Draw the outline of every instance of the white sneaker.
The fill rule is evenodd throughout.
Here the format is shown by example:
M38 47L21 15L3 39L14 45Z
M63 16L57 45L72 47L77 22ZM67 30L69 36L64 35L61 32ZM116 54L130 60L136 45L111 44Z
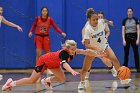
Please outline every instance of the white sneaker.
M9 78L5 84L3 85L2 90L3 91L5 91L7 89L11 90L12 86L10 85L13 81L12 78Z
M130 83L132 79L126 79L124 80L120 80L120 83L123 84L129 84Z
M0 74L0 82L3 78L3 75Z
M46 78L45 78L41 80L41 82L45 87L45 88L49 89L53 89L51 84L50 77Z
M44 93L53 93L53 90L48 90ZM40 91L39 93L41 93Z
M78 93L85 93L85 90L78 90Z
M111 70L113 77L117 77L117 72L114 66L113 67Z
M80 82L78 86L78 90L84 90L85 88L85 82L84 81L80 81Z
M84 82L85 84L85 88L90 87L90 85L89 80L85 80Z
M117 81L114 80L112 83L112 85L111 90L115 91L117 89L118 85Z
M86 72L86 74L85 79L89 79L90 71Z

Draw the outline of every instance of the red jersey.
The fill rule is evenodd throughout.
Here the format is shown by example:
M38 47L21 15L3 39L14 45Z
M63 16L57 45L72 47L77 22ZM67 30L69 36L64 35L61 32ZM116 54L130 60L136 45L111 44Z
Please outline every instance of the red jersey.
M61 62L65 60L65 62L68 62L73 59L74 56L70 55L69 54L67 50L63 49L56 52L53 52L47 53L43 55L38 59L35 70L37 71L35 72L44 72L44 70L48 68L51 69L55 68L59 68L61 64Z
M34 22L30 30L30 32L33 32L36 27L36 34L43 35L48 35L49 33L50 26L52 25L55 30L59 33L61 34L62 32L56 25L54 21L51 17L48 17L45 21L41 16L37 16L39 17L36 17Z

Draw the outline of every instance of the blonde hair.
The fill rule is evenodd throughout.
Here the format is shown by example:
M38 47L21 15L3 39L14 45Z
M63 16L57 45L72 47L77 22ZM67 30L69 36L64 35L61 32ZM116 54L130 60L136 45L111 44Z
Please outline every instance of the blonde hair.
M71 46L76 46L77 48L77 43L73 40L66 40L64 44L63 43L62 47L69 48Z

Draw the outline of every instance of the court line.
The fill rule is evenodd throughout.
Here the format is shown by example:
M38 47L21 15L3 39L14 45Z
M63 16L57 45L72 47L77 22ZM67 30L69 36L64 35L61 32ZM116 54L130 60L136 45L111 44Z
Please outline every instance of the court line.
M66 83L64 82L53 86L53 88L60 86ZM46 88L35 92L33 93L43 92L41 91L46 91L47 89Z

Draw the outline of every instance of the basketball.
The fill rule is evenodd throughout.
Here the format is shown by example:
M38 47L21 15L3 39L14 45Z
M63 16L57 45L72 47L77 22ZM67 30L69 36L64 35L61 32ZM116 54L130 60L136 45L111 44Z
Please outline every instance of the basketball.
M120 67L117 73L117 75L120 80L124 80L129 78L131 75L130 69L127 67L124 66Z

